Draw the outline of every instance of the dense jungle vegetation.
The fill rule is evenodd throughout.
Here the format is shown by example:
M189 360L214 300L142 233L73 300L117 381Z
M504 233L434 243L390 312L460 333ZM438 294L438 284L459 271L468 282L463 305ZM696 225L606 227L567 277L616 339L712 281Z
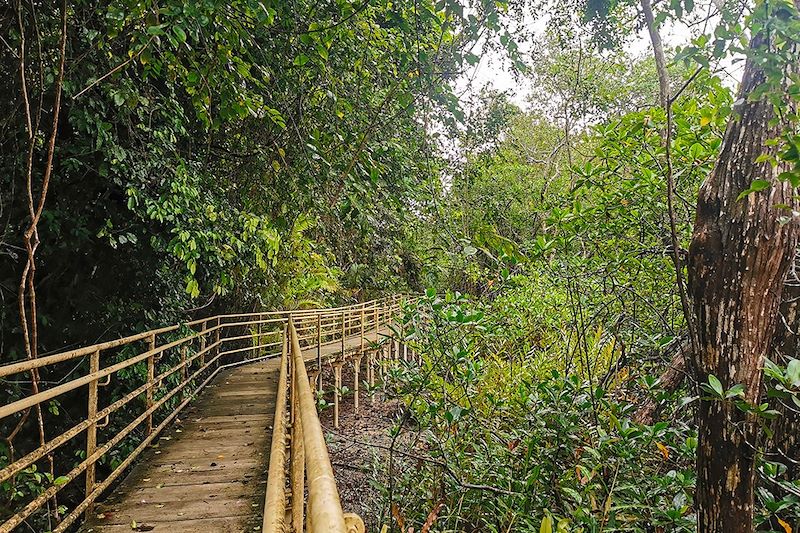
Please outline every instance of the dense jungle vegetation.
M405 312L402 334L425 364L396 368L388 384L406 406L392 433L393 442L414 442L412 455L398 446L388 482L374 480L386 503L383 520L393 531L734 532L800 530L800 397L798 235L800 168L800 14L793 0L337 0L326 1L217 0L9 0L0 6L0 351L3 364L214 313L348 303L399 292L425 295ZM0 423L0 468L13 460L15 442L40 439L35 419L57 426L72 407L51 405L50 411ZM44 467L0 484L0 519L55 481ZM529 96L524 104L498 89L472 87L473 76L491 60L504 62ZM27 380L2 380L3 403L59 382L63 375L33 375ZM48 531L59 509L29 525L33 531Z

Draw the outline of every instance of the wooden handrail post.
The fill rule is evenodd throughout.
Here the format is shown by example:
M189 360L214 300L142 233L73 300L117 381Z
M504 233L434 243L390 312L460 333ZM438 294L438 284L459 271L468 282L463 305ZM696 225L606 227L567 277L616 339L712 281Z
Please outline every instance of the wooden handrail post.
M335 389L334 402L334 428L338 429L339 425L339 409L340 397L342 382L342 372L343 360L338 360L334 362Z
M362 302L362 307L360 313L360 352L362 355L364 351L365 337L365 308Z
M375 341L377 344L379 337L379 331L378 310L378 305L376 305L374 309L374 321L373 319L374 324L373 324L375 331Z
M345 351L345 346L346 332L345 327L346 311L342 311L342 316L341 339L341 354L343 358Z
M183 343L181 346L181 378L182 382L186 381L188 377L187 358L188 343Z
M259 356L261 352L260 345L261 345L262 325L260 319L260 314L259 316L257 327L256 341L254 349L254 358L260 357Z
M357 414L359 411L359 376L363 352L359 352L359 353L354 359L354 410Z
M146 408L149 410L153 405L154 400L155 374L155 356L151 354L147 359L147 381L148 387L146 391ZM153 416L151 412L147 417L147 435L151 434L153 430ZM148 351L155 351L155 334L152 334L148 339Z
M215 332L215 338L214 342L216 347L215 348L215 355L219 355L221 351L220 339L221 337L221 317L217 317L217 326ZM218 361L217 366L220 365Z
M289 384L289 423L293 425L296 415L295 406L295 396L296 392L295 381L295 362L292 351L293 349L289 333L289 324L293 324L291 312L288 316L286 342L286 348L289 355L288 360Z
M200 365L201 367L205 365L205 351L207 343L206 338L207 320L202 322L201 329L202 333L200 337L200 350L202 354L200 358Z
M367 372L367 383L368 381L370 400L371 404L374 404L375 399L373 390L374 384L374 371L375 351L371 349L367 356L367 364L366 368Z
M87 418L91 423L87 429L86 444L86 458L91 457L95 452L97 444L97 423L96 423L98 400L98 378L94 378L89 384L88 393ZM85 478L85 496L88 497L94 489L96 470L94 460L86 467ZM101 351L97 350L90 355L90 366L89 370L90 374L96 374L100 369L99 357ZM86 518L90 518L93 511L93 502L90 502L86 510Z
M319 312L317 315L317 345L316 349L317 355L317 367L319 372L318 375L316 386L318 393L322 394L322 355L321 350L322 338L322 334L321 315Z

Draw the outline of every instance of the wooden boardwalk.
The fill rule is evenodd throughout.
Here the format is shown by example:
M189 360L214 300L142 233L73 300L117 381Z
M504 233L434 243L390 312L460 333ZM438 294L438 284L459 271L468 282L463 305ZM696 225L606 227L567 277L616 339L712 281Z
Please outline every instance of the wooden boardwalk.
M81 528L81 532L120 532L143 531L191 533L260 531L278 379L279 357L224 370L215 379L179 417L180 421L166 429L156 445L147 450L127 477L107 499L95 507L94 516ZM341 340L322 345L323 358L329 358L341 353ZM360 335L347 338L345 350L357 350L360 345ZM316 360L317 348L306 350L306 360ZM374 330L367 338L376 339Z

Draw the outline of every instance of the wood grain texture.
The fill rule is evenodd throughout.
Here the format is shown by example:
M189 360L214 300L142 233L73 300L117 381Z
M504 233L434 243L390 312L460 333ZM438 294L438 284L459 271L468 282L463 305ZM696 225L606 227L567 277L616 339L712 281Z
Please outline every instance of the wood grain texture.
M259 530L261 525L279 368L279 358L274 358L222 371L197 399L143 456L117 489L96 507L93 518L79 529L82 533L131 532L134 521L143 530L159 532L238 532ZM340 356L342 344L337 340L322 346L323 361ZM361 349L360 334L346 338L345 352ZM317 349L313 347L303 351L306 361L316 361ZM377 339L374 331L367 335L368 342Z

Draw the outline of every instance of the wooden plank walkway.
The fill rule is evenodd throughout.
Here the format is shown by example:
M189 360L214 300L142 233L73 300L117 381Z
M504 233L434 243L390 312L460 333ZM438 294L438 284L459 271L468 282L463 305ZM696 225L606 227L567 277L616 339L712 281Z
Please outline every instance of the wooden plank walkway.
M191 533L260 531L278 379L279 357L223 370L163 434L157 444L146 451L127 477L107 499L95 507L94 517L82 526L80 532L109 533L143 531ZM322 345L323 359L341 353L341 340ZM345 351L355 350L360 347L360 334L346 338ZM304 352L307 361L316 360L317 351L315 347ZM367 335L367 339L376 339L374 330Z

